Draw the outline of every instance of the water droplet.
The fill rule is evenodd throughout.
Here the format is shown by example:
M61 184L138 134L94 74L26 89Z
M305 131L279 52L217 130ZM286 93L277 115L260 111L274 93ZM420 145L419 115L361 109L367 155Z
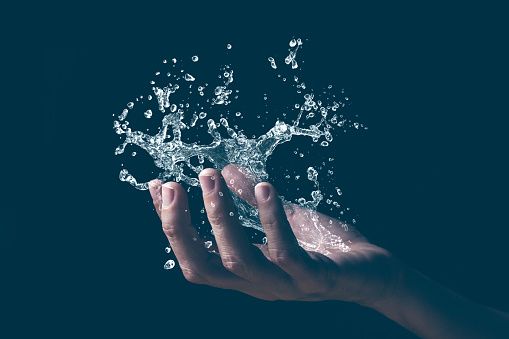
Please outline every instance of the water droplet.
M275 61L273 57L268 57L268 61L270 62L270 66L274 69L278 69L277 68Z
M205 241L204 244L205 248L210 249L208 248L212 247L213 244L212 241Z
M291 47L295 47L297 45L297 41L295 39L291 39L293 40L290 40L289 45Z
M231 44L227 44L226 48L229 50L233 47L232 46Z
M191 75L188 73L186 73L184 77L185 80L188 81L195 81L195 78Z
M144 112L144 116L147 118L151 118L152 116L152 112L149 108L148 110Z
M195 62L197 62L199 59L199 57L195 55L195 56L192 57L192 61Z
M171 251L171 247L165 247L165 251L166 253L170 253Z
M171 259L165 262L167 263L164 264L164 268L165 270L169 270L175 267L175 261Z
M234 216L234 212L229 212L230 217L231 216Z

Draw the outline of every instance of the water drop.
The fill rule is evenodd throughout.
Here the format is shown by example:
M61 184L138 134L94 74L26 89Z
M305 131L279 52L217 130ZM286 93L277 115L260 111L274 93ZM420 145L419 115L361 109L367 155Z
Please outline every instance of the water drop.
M275 61L273 57L269 57L268 60L270 62L270 66L274 69L278 69L277 68Z
M167 263L164 264L164 268L165 270L169 270L175 267L175 261L171 259L165 262Z
M186 73L184 77L185 80L188 81L195 81L195 78L191 75L188 73Z
M199 59L199 57L195 55L195 56L192 57L192 61L195 62L197 62Z
M152 111L149 109L145 111L144 114L145 118L151 118L152 116Z

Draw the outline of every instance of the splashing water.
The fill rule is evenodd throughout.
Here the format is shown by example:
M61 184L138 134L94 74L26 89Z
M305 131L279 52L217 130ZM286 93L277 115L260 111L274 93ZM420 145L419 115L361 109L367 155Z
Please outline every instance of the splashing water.
M249 138L235 126L230 126L227 118L221 117L218 122L211 118L206 121L207 131L213 139L210 144L187 143L182 140L182 130L195 127L198 121L207 118L207 112L193 113L189 103L176 105L172 97L182 88L196 88L201 97L209 84L200 85L196 76L182 70L174 76L176 83L169 83L161 89L151 80L153 94L157 102L157 108L163 115L160 131L154 135L131 129L126 117L136 104L129 102L113 123L114 132L126 139L114 150L116 155L123 154L127 145L134 145L143 150L153 158L155 164L161 171L158 176L163 182L171 180L183 182L192 187L200 185L197 176L203 169L205 160L210 161L217 170L231 163L238 164L247 170L249 176L257 182L268 179L266 168L267 161L279 145L291 141L294 136L306 137L326 148L333 140L331 130L335 127L364 127L361 123L351 121L334 113L345 105L343 101L326 103L316 99L313 91L306 91L306 84L294 76L294 86L299 94L302 94L302 101L293 105L296 113L294 119L287 121L276 120L274 125L265 133L257 137ZM231 103L233 91L234 73L230 66L224 66L219 76L224 83L215 87L209 100L211 106L226 106ZM328 231L328 225L321 225L315 214L311 213L310 218L322 236L319 244L300 243L303 247L315 250L330 248L348 249L339 236L335 235ZM238 211L236 215L243 226L264 232L258 218L258 211L233 194L233 199ZM318 180L318 171L311 165L307 170L307 179L313 183L314 189L311 193L311 201L301 197L295 202L313 212L324 198ZM289 53L283 62L293 70L298 69L297 52L303 45L302 39L291 39ZM124 167L119 174L119 179L128 183L140 190L148 190L148 182L140 182ZM277 70L275 57L269 57L270 67ZM302 127L302 120L308 122L314 119L318 120L306 127ZM144 112L145 118L151 118L154 113L149 109ZM198 56L192 56L193 64L199 61ZM164 268L173 268L172 264L168 261ZM151 100L153 95L148 95L146 99ZM331 204L332 200L327 198L327 204ZM174 68L177 59L172 60ZM340 203L334 202L334 206L338 207ZM337 187L338 196L342 191ZM227 49L231 49L231 45L227 44ZM211 247L208 241L205 246ZM195 173L196 177L192 175L187 173ZM301 176L295 176L297 181ZM236 116L242 115L237 111Z

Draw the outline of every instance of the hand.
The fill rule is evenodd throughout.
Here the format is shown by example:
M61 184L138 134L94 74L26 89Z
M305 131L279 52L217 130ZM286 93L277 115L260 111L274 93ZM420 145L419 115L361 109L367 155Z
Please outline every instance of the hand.
M240 291L255 297L267 300L339 300L356 302L368 306L372 306L390 296L398 281L401 269L397 260L387 251L370 243L356 230L338 220L293 204L283 206L274 187L267 182L256 184L237 167L229 165L222 170L222 176L213 169L205 169L199 175L206 212L214 233L219 253L211 253L197 240L198 236L191 222L186 192L179 183L169 182L163 185L157 180L151 181L150 190L155 208L161 218L163 230L172 246L185 278L191 282ZM229 189L257 208L267 239L267 245L252 245L238 221L234 205L227 191Z

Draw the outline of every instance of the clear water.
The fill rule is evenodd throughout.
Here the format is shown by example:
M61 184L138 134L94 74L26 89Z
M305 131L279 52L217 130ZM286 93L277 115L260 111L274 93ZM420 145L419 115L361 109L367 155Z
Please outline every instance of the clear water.
M337 129L367 129L363 124L346 118L340 113L349 98L343 96L340 101L335 95L330 95L331 99L327 102L315 98L315 91L307 88L306 84L300 80L296 73L299 69L299 56L304 42L300 39L293 39L289 41L288 55L280 61L278 57L268 57L268 72L275 72L286 67L287 76L276 75L289 85L293 87L302 100L292 104L293 110L284 114L284 120L277 119L262 135L247 137L237 125L231 126L228 119L232 115L238 117L246 113L225 111L222 117L214 119L210 113L214 107L222 107L230 105L237 97L238 90L234 88L234 71L228 64L222 67L218 76L222 83L214 87L202 82L198 75L179 68L177 59L173 57L171 64L164 59L163 63L171 66L171 72L167 72L168 82L162 86L151 80L152 93L145 97L141 96L126 106L114 119L113 128L123 141L115 150L116 155L122 155L129 144L150 155L155 165L160 171L157 177L164 182L170 180L184 183L191 187L199 186L198 173L203 170L205 161L212 163L217 170L231 163L237 164L248 170L249 175L256 181L270 180L266 167L267 161L278 146L291 141L295 137L309 139L310 143L317 143L323 147L330 147L334 140L332 130ZM144 117L153 120L159 110L161 123L158 133L152 134L130 128L128 118L141 100L152 106L143 110ZM311 163L302 177L309 180L313 187L308 199L301 197L292 202L314 211L323 200L325 195L320 188L319 175L315 164ZM257 210L232 194L238 213L240 224L264 232L260 224ZM330 247L347 248L339 237L327 231L329 225L320 225L317 217L312 212L309 217L315 228L320 229L323 236L321 242ZM190 143L182 141L182 131L197 128L204 121L208 133L212 138L212 142L202 145L199 140ZM121 168L118 178L140 190L148 190L148 182L139 182L127 168ZM200 97L205 97L208 104L197 107L190 96L187 103L173 99L178 91L187 91ZM341 204L335 200L342 194L340 187L336 187L336 196L329 195L325 203L339 208ZM300 244L315 251L323 244ZM191 58L192 63L199 63L200 58L196 55ZM171 268L175 265L168 261L164 268ZM303 158L304 154L295 150L295 155ZM331 176L334 172L329 169L325 174ZM229 54L232 47L229 43L226 48ZM294 175L295 180L299 180L302 175ZM155 72L156 76L160 77L162 72ZM333 91L331 84L326 91ZM137 152L132 152L131 156L136 156ZM335 159L329 158L330 163Z

